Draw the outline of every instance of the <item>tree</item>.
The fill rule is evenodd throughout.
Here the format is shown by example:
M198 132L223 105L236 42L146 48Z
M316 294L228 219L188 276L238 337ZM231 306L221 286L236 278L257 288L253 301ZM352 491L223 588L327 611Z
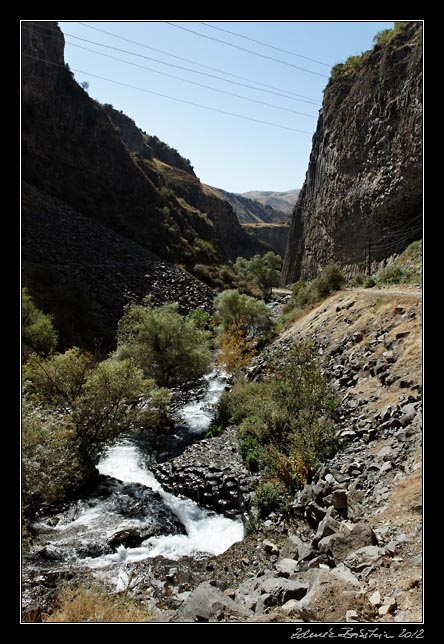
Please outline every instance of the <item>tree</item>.
M244 330L242 320L234 324L225 331L220 338L220 351L217 357L218 362L222 363L225 367L228 373L237 373L243 367L247 365L255 354L256 350L254 346L256 342L253 338L248 338Z
M32 298L29 294L26 288L22 288L22 342L33 350L41 354L47 354L55 350L58 340L58 335L53 324L53 318L49 315L44 313L37 308Z
M117 346L115 357L121 359L131 358L143 371L146 377L153 378L159 386L174 387L202 376L207 372L211 363L210 340L210 333L198 326L202 321L201 316L193 316L185 317L179 314L177 304L166 304L158 308L153 307L150 300L146 298L142 304L133 304L127 307L119 323Z
M271 329L272 321L271 313L264 301L240 293L237 290L231 289L224 291L216 297L214 305L214 322L217 326L219 335L221 335L233 327L240 326L248 337L264 338Z
M159 424L168 422L168 392L157 388L153 380L146 380L141 369L137 368L130 360L117 361L111 358L96 364L91 355L75 347L62 354L56 354L46 359L33 353L23 369L24 392L29 403L43 410L46 414L62 417L75 434L75 455L84 468L85 476L92 472L105 448L123 432L138 428L158 427Z
M280 282L280 273L282 266L282 261L281 257L272 251L270 251L263 255L256 255L249 259L238 257L234 265L234 269L241 279L258 287L263 294L264 298L268 299L271 295L273 286L278 286Z
M85 81L82 81L80 84L80 85L84 91L87 91L89 88L89 82Z

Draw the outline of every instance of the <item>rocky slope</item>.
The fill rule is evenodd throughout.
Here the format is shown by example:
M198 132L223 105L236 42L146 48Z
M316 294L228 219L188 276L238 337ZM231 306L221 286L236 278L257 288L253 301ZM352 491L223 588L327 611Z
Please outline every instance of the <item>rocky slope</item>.
M72 208L65 203L32 186L22 182L22 281L45 309L54 315L56 327L61 335L61 348L84 344L105 350L113 343L118 320L122 314L123 306L133 299L140 300L149 292L155 303L178 302L183 314L194 307L211 311L215 292L187 273L162 260L142 246Z
M238 219L241 224L254 223L277 223L290 221L292 209L296 200L296 196L290 207L286 200L282 200L283 208L274 207L263 201L256 200L253 198L249 198L243 195L229 192L221 189L208 186L208 187L231 205ZM281 204L276 198L276 203ZM259 195L264 193L253 193ZM279 193L271 193L279 195ZM282 193L286 195L289 193Z
M422 189L422 24L409 23L385 43L364 54L355 72L345 65L337 67L325 90L323 104L314 138L306 179L294 210L283 272L283 283L290 283L300 278L312 277L323 266L335 258L350 274L363 269L368 261L377 262L403 250L409 243L421 237Z
M137 569L143 580L138 592L142 598L157 578L167 581L153 621L202 622L361 622L414 622L422 620L422 454L421 293L415 288L403 290L345 291L332 296L294 324L278 338L274 351L284 350L293 341L310 339L326 359L325 369L342 402L336 416L337 435L342 445L337 454L319 468L312 480L294 497L286 515L273 514L222 555L204 561L150 562ZM179 466L191 458L184 454L163 468L166 481L174 482ZM212 454L210 444L214 440L214 454L206 461L213 462L221 436L190 447L189 452ZM205 480L205 472L185 472L182 481L184 494L194 494L192 480ZM223 487L223 480L208 468L207 484ZM262 357L250 371L251 378L260 377Z
M284 258L288 241L289 228L289 224L243 224L243 228L250 234L262 242L267 244L278 254L283 258Z
M259 242L246 235L240 225L232 208L226 201L210 189L197 178L189 161L183 158L178 152L162 142L156 137L148 135L140 130L131 118L105 104L104 109L117 129L123 141L130 151L138 155L136 162L160 189L161 193L176 203L178 208L184 211L188 220L196 223L192 226L199 235L195 235L193 245L199 249L201 256L207 254L212 261L223 260L234 260L239 256L249 256L264 249ZM209 225L213 228L213 238L209 239L205 234L205 226ZM188 248L186 253L192 252Z

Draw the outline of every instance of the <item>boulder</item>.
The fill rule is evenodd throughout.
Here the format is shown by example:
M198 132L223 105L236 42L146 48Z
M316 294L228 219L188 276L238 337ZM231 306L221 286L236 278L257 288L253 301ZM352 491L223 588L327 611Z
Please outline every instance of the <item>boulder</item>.
M112 536L108 541L109 546L115 551L121 546L123 546L126 548L133 548L138 546L143 542L144 538L138 530L133 528L127 528L119 531L112 535Z
M176 615L178 622L217 622L229 615L233 615L237 617L247 617L249 613L245 608L238 605L234 601L218 588L214 586L209 582L205 581L195 588L179 609Z
M279 577L288 578L297 571L298 567L298 563L294 559L286 558L281 558L276 564L276 568Z
M357 611L353 618L362 621L371 620L375 614L374 608L370 603L366 595L356 585L334 575L332 570L313 570L309 591L299 602L299 613L306 621L327 622L341 622L346 621L347 611Z
M346 558L344 562L350 569L357 572L361 572L366 568L382 565L382 557L385 551L377 546L365 546L349 554Z
M305 582L286 579L278 577L279 578L270 578L264 581L260 587L261 596L255 611L258 612L262 607L275 606L281 605L292 599L299 600L308 592L308 584Z
M319 550L330 554L336 563L343 561L351 553L366 546L373 546L377 545L378 541L376 536L372 529L364 523L360 522L355 524L351 531L345 533L343 528L340 532L328 536L320 540L318 544Z
M315 556L315 552L311 546L311 545L303 541L299 536L290 534L287 540L282 549L281 553L284 558L294 559L300 561L304 561L309 559Z

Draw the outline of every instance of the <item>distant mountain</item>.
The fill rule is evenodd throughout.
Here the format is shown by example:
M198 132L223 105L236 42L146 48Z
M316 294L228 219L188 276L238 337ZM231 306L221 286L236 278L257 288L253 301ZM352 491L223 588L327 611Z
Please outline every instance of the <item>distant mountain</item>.
M290 222L292 210L297 200L298 190L289 191L284 193L257 191L249 193L239 194L226 191L222 189L208 186L212 191L231 205L241 224L258 224L285 223ZM258 198L252 195L258 195Z
M285 221L289 221L291 218L292 212L298 198L300 191L298 188L284 192L262 191L251 191L243 193L241 196L260 203L262 205L271 207L275 210L285 213L287 216Z

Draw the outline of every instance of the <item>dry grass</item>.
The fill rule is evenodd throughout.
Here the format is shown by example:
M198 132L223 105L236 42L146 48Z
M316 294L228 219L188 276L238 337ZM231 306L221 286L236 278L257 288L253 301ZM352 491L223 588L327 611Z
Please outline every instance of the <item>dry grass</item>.
M67 586L61 589L58 596L58 606L51 614L43 616L43 622L61 623L65 622L82 623L90 622L94 623L119 622L147 622L152 616L151 611L124 593L110 594L104 586L96 581L91 581L74 588Z

